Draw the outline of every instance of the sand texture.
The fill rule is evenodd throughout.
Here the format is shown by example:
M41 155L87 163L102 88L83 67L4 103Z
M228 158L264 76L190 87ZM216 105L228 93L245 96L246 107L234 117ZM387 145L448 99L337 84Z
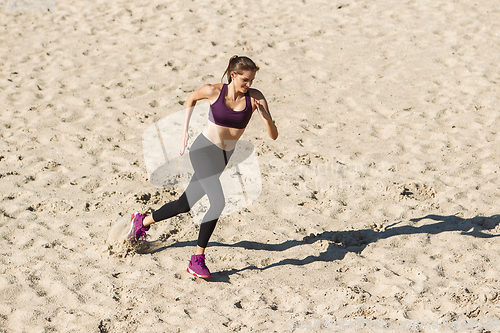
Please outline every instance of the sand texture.
M352 323L358 319L410 326L393 331L432 332L457 331L446 323L468 324L464 332L500 331L499 229L500 145L500 8L497 1L444 0L246 1L201 0L197 1L55 1L54 11L0 10L0 332L197 332L379 332L375 327L352 326L334 330L331 323ZM259 197L245 207L221 217L207 249L207 263L214 276L209 280L195 279L185 271L196 242L198 227L187 213L151 227L146 248L133 250L114 241L123 231L132 212L153 210L181 195L182 186L158 186L150 182L142 138L147 129L182 110L189 93L206 83L219 83L231 55L249 55L261 67L253 86L265 94L280 132L278 140L271 140L256 113L242 138L253 145L262 186Z

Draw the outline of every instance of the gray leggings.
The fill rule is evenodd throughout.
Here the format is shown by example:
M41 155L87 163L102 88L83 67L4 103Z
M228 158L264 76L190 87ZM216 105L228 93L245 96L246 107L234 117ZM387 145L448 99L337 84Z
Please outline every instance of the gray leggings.
M234 150L226 151L218 147L210 141L201 133L195 140L190 148L189 155L194 171L192 178L184 193L176 200L168 203L153 212L152 216L155 222L167 219L176 215L190 211L191 207L202 198L205 194L208 196L210 207L204 216L200 228L197 245L206 249L209 240L215 228L217 222L225 206L225 199L220 180L220 176L224 170Z

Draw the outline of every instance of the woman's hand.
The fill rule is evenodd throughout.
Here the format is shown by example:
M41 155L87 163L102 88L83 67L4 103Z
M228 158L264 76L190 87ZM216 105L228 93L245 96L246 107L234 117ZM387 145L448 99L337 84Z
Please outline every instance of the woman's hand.
M254 98L254 101L257 109L263 121L269 135L273 140L276 140L278 136L278 131L276 126L269 111L267 103L263 96L261 94L261 99Z
M188 132L186 131L185 131L182 138L181 143L180 155L183 155L188 144L189 136Z
M270 114L266 109L259 101L260 100L254 99L255 102L257 106L257 109L262 117L267 120L270 121L272 121L271 115Z

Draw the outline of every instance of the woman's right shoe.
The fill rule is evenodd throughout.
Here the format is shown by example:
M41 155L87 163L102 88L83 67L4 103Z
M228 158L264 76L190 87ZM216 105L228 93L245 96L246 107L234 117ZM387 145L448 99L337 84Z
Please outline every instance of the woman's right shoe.
M146 216L145 214L141 214L137 212L131 215L131 224L129 232L127 237L130 243L135 244L136 244L141 238L144 243L146 240L146 231L148 231L150 227L144 227L143 222L143 221Z
M192 255L191 260L187 269L187 272L191 274L196 277L203 278L210 278L211 274L208 268L205 263L205 256L206 255L203 254L199 255Z

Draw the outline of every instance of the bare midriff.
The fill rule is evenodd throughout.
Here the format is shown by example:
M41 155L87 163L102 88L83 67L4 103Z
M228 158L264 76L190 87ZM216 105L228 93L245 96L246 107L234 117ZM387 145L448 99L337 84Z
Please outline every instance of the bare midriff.
M202 132L205 137L220 148L229 151L235 148L237 142L242 135L246 129L240 129L232 128L221 126L215 124L210 121L207 121L207 124Z

